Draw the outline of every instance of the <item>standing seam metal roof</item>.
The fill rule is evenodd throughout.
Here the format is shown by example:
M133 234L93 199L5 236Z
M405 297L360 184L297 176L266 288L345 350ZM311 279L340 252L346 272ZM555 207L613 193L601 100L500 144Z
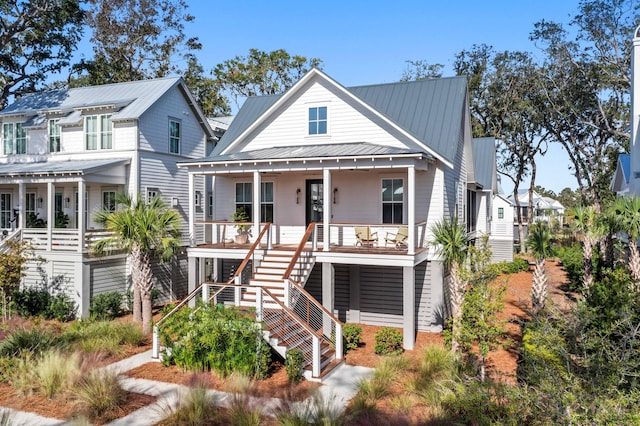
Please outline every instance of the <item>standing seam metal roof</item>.
M496 151L494 138L490 137L491 138L473 138L473 152L475 171L475 181L485 189L492 189L493 183L493 176L495 172Z

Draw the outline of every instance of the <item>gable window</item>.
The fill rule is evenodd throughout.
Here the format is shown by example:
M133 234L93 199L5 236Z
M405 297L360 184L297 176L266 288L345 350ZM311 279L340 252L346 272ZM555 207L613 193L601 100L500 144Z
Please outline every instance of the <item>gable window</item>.
M116 210L116 195L115 191L103 191L103 201L102 205L104 210L111 212L115 212Z
M326 105L321 107L309 107L309 135L327 134L327 109Z
M504 219L504 208L500 207L499 209L498 207L498 219Z
M169 122L169 152L175 154L180 154L181 148L181 123L178 121L170 119Z
M60 144L60 127L58 123L59 119L51 119L48 126L49 144L49 152L60 152L61 149Z
M404 196L403 179L382 179L382 209L383 223L402 224L403 222L403 210Z
M26 154L27 150L26 148L27 142L26 130L23 126L23 123L3 123L3 133L2 131L4 153L5 155L18 154Z
M85 117L85 134L86 148L87 150L108 149L112 149L112 126L111 115L94 115Z

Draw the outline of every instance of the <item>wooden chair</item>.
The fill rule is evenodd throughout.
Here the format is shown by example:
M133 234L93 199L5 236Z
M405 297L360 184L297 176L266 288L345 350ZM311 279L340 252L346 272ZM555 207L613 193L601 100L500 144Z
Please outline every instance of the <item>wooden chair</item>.
M367 247L372 247L378 245L378 237L377 232L371 232L370 226L357 226L354 227L357 240L356 242L356 246Z
M396 233L387 232L385 238L385 246L390 244L394 245L397 249L407 248L408 231L408 227L399 227Z

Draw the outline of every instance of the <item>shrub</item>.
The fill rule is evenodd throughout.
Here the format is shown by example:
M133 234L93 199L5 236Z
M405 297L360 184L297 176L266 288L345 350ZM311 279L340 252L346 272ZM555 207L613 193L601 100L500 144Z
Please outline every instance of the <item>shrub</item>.
M78 375L78 357L74 354L70 355L54 350L43 354L36 364L33 371L37 380L37 388L39 392L48 398L54 398L63 390L67 388L72 380Z
M99 320L110 320L116 318L121 314L122 309L123 295L115 290L114 292L103 293L96 296L91 299L91 304L89 309L90 317Z
M302 371L304 360L304 356L303 352L299 349L291 349L286 352L285 368L287 373L288 381L295 384L299 383L303 377L303 371Z
M460 368L460 364L458 358L451 353L451 351L440 345L432 345L425 348L421 358L417 373L414 375L409 385L410 389L423 399L429 406L438 406L441 393L441 388L440 383L446 381L451 381L455 379Z
M374 350L376 354L383 355L397 355L403 352L402 346L403 338L401 333L395 329L387 327L384 327L375 334L375 343Z
M51 301L51 295L46 290L32 289L26 288L28 289L21 290L14 292L12 297L17 313L23 317L40 316L45 316Z
M208 392L206 387L202 384L197 384L178 396L177 408L173 409L169 407L167 411L169 415L167 420L172 424L191 426L196 426L204 424L208 421L217 424L221 424L221 422L215 422L215 417L216 411L214 407L217 398Z
M351 349L357 349L362 341L362 336L363 330L361 326L353 324L344 324L343 329L343 335L345 352Z
M61 322L68 322L73 320L76 318L77 310L77 306L73 300L71 300L70 296L64 293L62 293L55 296L51 297L49 305L44 318L51 319L55 319Z
M496 275L505 274L513 274L522 271L527 271L529 268L529 264L527 260L516 256L512 262L503 261L489 265L488 269L492 273Z
M138 326L134 324L122 322L98 321L79 321L71 325L65 332L63 338L80 349L85 352L103 351L110 355L119 355L123 354L125 350L125 346L138 346L142 345L146 342L146 338Z
M20 356L25 353L36 354L47 351L51 348L61 346L63 342L53 331L43 328L31 327L33 328L19 328L7 336L0 344L0 356Z
M103 417L102 420L111 419L118 410L125 398L126 394L120 385L116 373L106 370L95 370L83 375L74 388L73 392L79 403L81 410L91 418Z

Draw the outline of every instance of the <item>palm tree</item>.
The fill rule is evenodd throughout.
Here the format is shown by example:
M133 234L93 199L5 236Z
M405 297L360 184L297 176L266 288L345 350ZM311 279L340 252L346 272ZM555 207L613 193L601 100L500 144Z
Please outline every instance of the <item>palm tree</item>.
M597 243L601 233L598 225L596 211L592 205L586 207L578 205L574 207L571 213L574 222L574 226L576 230L582 233L583 237L583 295L588 296L594 281L593 274L593 248Z
M143 331L148 334L151 330L151 316L152 306L151 295L153 287L151 263L152 256L159 256L163 262L173 257L180 246L180 216L175 210L169 209L159 197L155 197L147 204L140 194L135 200L126 194L119 194L116 200L119 209L114 212L107 210L100 211L94 216L94 220L112 232L113 236L97 241L93 247L95 253L101 254L114 249L120 249L125 251L130 255L132 280L134 293L134 321L143 323Z
M449 288L449 295L451 303L452 331L452 349L454 352L458 350L459 344L457 337L459 333L460 322L462 314L462 307L466 290L467 284L462 278L461 274L461 270L465 261L469 242L468 235L463 224L458 221L457 216L451 220L443 219L432 226L431 231L433 235L433 240L431 244L435 247L436 251L441 257L443 265L450 273Z
M531 293L532 307L533 313L538 313L545 305L548 290L547 283L547 279L545 267L545 260L551 253L551 233L547 224L543 222L537 222L530 227L527 242L527 246L536 258L536 264L533 276L532 288Z
M627 234L629 242L629 269L634 279L636 290L640 289L640 253L638 249L637 242L640 235L640 197L636 196L627 196L616 199L613 209L619 219L620 229Z

